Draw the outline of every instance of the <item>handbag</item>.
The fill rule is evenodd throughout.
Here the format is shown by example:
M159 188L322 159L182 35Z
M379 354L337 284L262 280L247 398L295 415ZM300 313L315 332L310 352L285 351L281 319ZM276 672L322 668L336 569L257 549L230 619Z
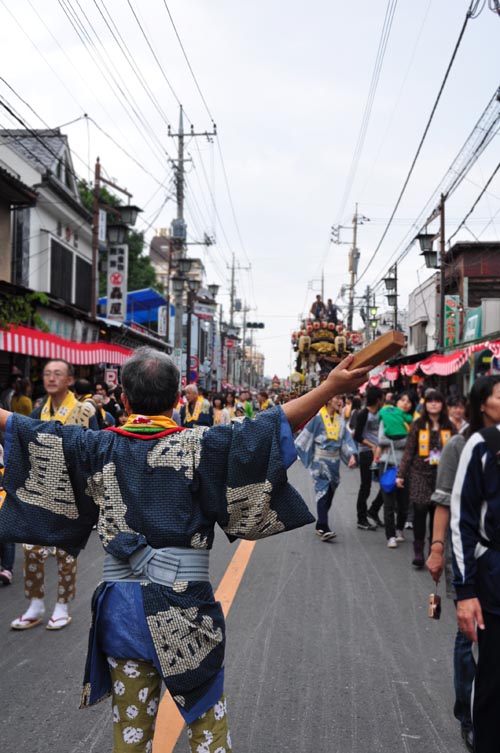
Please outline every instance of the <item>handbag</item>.
M385 463L384 470L379 479L382 490L387 493L393 492L396 488L396 479L398 470L396 456L393 443L391 441L390 446L390 453ZM389 465L391 458L392 455L393 464Z

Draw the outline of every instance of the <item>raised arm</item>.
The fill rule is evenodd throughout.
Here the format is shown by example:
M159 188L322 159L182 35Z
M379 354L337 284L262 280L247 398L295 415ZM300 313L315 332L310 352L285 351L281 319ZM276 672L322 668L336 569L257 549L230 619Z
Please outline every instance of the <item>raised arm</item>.
M282 409L293 431L294 430L315 415L321 407L327 403L334 396L354 391L366 381L366 374L374 367L370 366L347 371L353 359L353 355L349 355L332 370L325 381L308 393L283 405Z

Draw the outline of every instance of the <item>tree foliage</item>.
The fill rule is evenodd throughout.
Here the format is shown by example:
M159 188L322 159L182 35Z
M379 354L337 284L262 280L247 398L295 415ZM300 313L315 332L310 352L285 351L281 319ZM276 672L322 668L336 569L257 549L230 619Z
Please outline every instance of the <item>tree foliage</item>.
M36 308L37 304L48 305L49 301L47 294L39 292L33 292L24 296L18 295L6 294L0 295L0 329L7 330L11 326L24 325L29 326L33 326L44 332L48 332L49 328L43 320L40 315L36 313Z

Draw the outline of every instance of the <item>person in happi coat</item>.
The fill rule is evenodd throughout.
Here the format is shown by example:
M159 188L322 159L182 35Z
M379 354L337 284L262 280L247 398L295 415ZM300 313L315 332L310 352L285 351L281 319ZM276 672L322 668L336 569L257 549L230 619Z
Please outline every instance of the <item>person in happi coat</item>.
M51 422L38 422L0 409L0 430L6 430L6 500L0 511L0 540L36 542L59 546L75 556L85 545L95 524L106 553L102 580L93 597L93 616L81 705L91 705L113 694L114 753L148 753L151 749L162 679L188 726L191 751L231 751L224 693L225 624L221 605L215 601L207 570L217 523L230 539L261 539L314 521L300 494L287 483L286 469L296 458L292 432L335 394L354 389L366 380L367 368L348 370L353 357L345 358L318 388L282 407L271 408L253 419L215 427L179 428L170 416L178 400L179 371L169 356L149 348L138 349L122 366L123 402L129 416L125 425L98 432Z
M338 535L329 527L328 515L336 489L340 482L339 470L341 458L351 468L356 466L358 453L356 445L342 415L344 404L342 396L335 396L328 401L314 418L307 423L295 443L298 454L305 467L309 469L314 483L317 511L316 534L324 541L330 541Z
M43 383L47 398L43 404L31 412L31 417L46 422L56 421L61 424L86 426L95 429L99 428L95 416L95 407L88 403L80 403L70 389L74 381L74 370L71 364L61 358L47 362L43 371ZM19 631L30 629L41 624L45 613L45 562L51 550L38 544L46 543L37 539L32 540L24 542L24 579L25 595L29 602L27 610L11 622L11 629ZM68 626L72 619L68 611L70 602L75 598L76 590L77 559L62 547L57 546L54 553L57 561L58 573L58 582L56 604L46 626L50 630L60 630Z
M185 389L185 403L180 408L180 419L182 427L190 428L197 426L212 426L213 422L213 409L208 400L199 394L198 387L194 384L190 384Z

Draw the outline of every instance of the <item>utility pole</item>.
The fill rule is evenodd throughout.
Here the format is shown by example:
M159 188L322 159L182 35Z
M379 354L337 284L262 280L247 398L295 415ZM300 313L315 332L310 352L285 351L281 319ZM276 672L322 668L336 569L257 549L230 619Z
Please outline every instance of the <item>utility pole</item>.
M358 209L358 205L356 203L355 213L353 219L353 239L352 248L349 257L349 268L350 276L349 299L347 325L347 330L352 331L353 324L354 304L355 283L357 276L359 256L360 256L357 246Z
M352 221L353 225L353 237L351 250L349 252L349 263L348 270L350 274L349 295L347 322L347 329L351 332L353 324L355 288L358 270L358 265L360 254L357 245L357 237L358 225L368 222L369 218L358 214L358 203L355 206L355 213ZM331 241L336 244L344 244L348 245L348 242L340 241L340 231L346 227L341 225L337 225L331 227Z
M371 304L370 301L370 295L371 291L369 286L366 287L365 296L365 342L367 345L370 341L371 331L370 318L371 320L370 311Z
M177 214L176 219L173 223L173 241L179 253L179 258L186 258L186 242L187 238L186 225L184 218L185 178L185 172L184 165L186 161L185 155L185 134L183 120L183 108L180 104L179 128L177 133L173 133L169 124L168 129L168 136L178 140L178 157L175 168ZM184 291L179 283L175 292L175 322L174 345L177 350L182 349ZM213 129L211 133L207 131L196 133L192 124L188 135L192 138L203 136L209 139L217 134L216 124L212 123Z

